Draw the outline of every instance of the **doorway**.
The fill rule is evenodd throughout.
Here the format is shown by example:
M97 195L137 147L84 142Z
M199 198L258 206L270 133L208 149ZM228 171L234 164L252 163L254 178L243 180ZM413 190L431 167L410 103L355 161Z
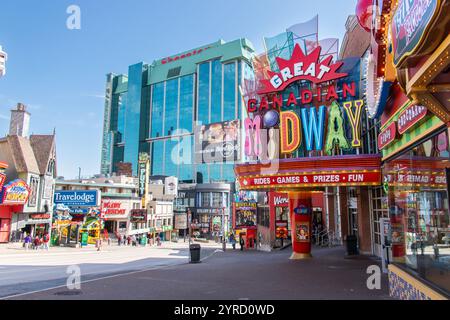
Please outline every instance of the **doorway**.
M9 242L10 228L11 219L0 218L0 243L5 243Z

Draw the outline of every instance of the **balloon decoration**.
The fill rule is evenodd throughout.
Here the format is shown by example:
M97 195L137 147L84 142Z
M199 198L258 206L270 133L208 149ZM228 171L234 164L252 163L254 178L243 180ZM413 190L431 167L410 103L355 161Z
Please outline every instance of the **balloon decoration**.
M358 0L358 2L356 8L356 16L361 27L365 29L368 32L372 31L371 30L372 19L373 9L373 0Z

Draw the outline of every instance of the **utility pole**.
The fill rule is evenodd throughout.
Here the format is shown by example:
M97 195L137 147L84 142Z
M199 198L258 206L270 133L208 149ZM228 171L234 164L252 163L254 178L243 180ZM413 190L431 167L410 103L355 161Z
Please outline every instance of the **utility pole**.
M81 167L78 167L78 173L79 171L78 176L80 183L81 181Z

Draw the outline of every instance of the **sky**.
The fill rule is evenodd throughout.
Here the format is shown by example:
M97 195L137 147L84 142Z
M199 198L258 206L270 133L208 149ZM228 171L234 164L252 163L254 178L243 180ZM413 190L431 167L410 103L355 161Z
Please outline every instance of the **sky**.
M50 134L56 129L57 149L57 174L66 178L76 178L80 167L82 177L99 173L101 148L105 83L107 72L126 73L129 65L142 61L150 63L154 60L160 59L222 39L228 41L245 37L252 42L257 52L263 52L263 36L269 37L279 34L291 25L311 19L314 15L319 14L319 38L335 37L343 40L347 16L355 13L356 0L177 0L167 1L145 0L0 0L0 44L8 55L6 75L0 79L0 138L8 133L10 110L19 102L25 103L31 115L30 134ZM71 14L66 12L69 5L78 5L81 11L81 30L69 30L65 23Z

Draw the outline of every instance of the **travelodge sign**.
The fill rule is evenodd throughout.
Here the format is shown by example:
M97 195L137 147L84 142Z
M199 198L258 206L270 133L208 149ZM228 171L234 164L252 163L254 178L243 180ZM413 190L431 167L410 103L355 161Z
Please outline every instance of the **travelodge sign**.
M6 185L2 187L2 191L0 194L0 203L4 205L25 205L27 202L31 191L28 185L22 179L18 179L12 181Z

